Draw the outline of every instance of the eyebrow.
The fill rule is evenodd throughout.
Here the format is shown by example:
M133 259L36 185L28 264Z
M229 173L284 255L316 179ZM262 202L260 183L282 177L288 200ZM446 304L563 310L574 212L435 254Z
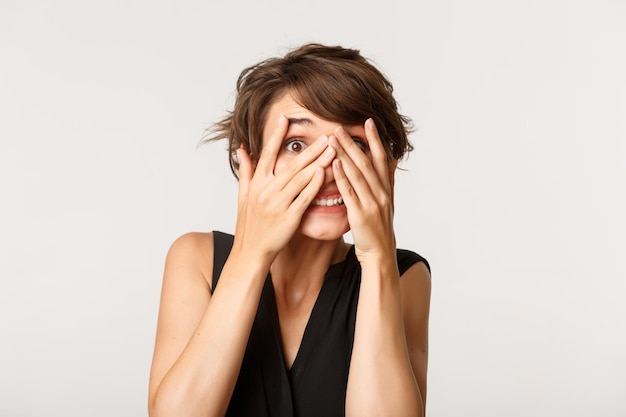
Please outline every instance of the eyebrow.
M315 124L311 119L307 118L290 118L288 119L289 125L295 124L298 125L315 125Z

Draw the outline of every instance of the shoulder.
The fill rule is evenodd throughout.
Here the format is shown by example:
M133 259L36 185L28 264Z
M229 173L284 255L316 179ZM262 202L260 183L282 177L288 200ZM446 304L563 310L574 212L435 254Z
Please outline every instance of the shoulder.
M214 236L213 232L190 232L182 235L175 239L168 251L166 259L166 270L187 273L191 272L195 275L200 273L209 285L211 284L211 274L213 263L214 241Z
M397 251L399 274L400 272L400 289L403 300L405 319L407 318L407 314L413 317L414 321L427 321L430 302L431 290L431 276L430 265L426 259L413 251L399 249Z
M430 276L430 265L426 259L417 253L410 250L402 249L397 249L396 252L399 271L401 277L408 269L419 263L423 264L417 269L425 269Z
M168 258L181 258L190 259L206 257L207 254L212 255L214 240L214 232L188 232L176 238L169 248L168 254Z

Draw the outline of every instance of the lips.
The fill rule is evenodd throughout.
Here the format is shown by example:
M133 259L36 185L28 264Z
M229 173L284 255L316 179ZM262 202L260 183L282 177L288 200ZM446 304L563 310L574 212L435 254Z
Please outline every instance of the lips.
M343 197L339 196L335 198L325 198L315 199L312 204L312 205L316 206L325 207L329 207L343 205Z
M322 208L326 207L330 208L344 206L344 202L341 195L337 189L325 189L327 190L322 190L317 194L315 198L311 204L311 207L315 207Z

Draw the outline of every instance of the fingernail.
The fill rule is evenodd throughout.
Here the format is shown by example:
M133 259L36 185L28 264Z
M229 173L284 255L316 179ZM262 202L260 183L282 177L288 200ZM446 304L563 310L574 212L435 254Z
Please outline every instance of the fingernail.
M316 144L319 145L327 145L328 143L328 137L325 135L323 135L317 139Z
M323 158L327 160L332 159L334 156L335 152L333 148L330 147L326 149L323 154Z
M279 126L283 125L286 121L287 120L285 116L281 114L278 119L278 124Z
M372 118L368 118L365 123L365 124L368 129L373 129L374 127L374 122Z

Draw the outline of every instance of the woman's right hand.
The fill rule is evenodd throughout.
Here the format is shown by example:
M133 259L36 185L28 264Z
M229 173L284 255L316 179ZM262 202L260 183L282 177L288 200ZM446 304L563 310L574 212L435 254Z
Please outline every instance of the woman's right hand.
M264 140L263 148L255 169L249 156L243 147L237 150L237 156L239 160L239 189L237 222L233 250L237 250L248 258L257 256L269 266L279 252L289 241L299 226L302 216L320 190L325 176L324 169L330 165L336 154L335 150L328 146L328 137L322 136L275 173L275 166L289 126L288 120L281 115L272 134Z

